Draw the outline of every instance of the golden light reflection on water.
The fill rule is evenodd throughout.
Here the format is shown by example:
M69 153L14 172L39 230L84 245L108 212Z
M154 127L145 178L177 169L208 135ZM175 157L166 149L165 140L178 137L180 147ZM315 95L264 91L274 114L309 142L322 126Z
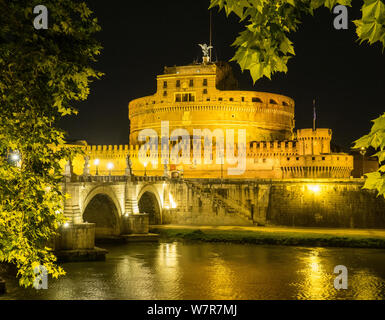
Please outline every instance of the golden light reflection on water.
M334 274L334 267L339 264L342 258L335 257L333 262L327 254L331 249L319 248L311 250L302 260L303 267L299 270L299 274L302 275L302 281L297 285L298 291L297 298L311 300L351 299L364 300L383 299L385 283L384 279L376 275L372 271L367 268L357 270L347 262L346 266L348 271L348 287L346 290L342 289L338 290L334 287L334 279L340 274ZM335 249L341 251L341 254L343 249Z
M153 295L152 282L151 268L142 262L139 256L133 257L129 257L125 256L123 259L119 259L119 261L116 265L115 270L110 270L113 275L113 285L116 291L120 292L121 296L127 296L134 295L138 297L138 299L145 299ZM132 280L126 275L134 275Z
M303 299L318 300L329 299L332 297L335 290L333 286L333 282L334 278L332 274L326 269L321 260L320 255L323 249L319 248L311 250L308 255L303 258L303 268L298 271L302 280L299 286L298 298Z
M360 270L351 276L350 283L351 281L351 288L354 293L354 299L361 300L374 300L379 299L383 300L385 298L381 298L381 292L384 286L384 280L378 277L368 270Z
M178 252L178 243L164 243L160 244L157 256L157 264L158 266L156 270L157 275L161 281L160 282L162 286L162 291L166 293L171 299L175 298L181 290L180 287L181 280L180 282L181 273L179 267L179 262L180 258Z
M236 283L234 272L228 265L221 257L216 257L212 260L209 275L209 280L208 287L210 296L214 299L237 299L235 292L234 283Z
M108 247L109 255L106 261L71 263L62 265L67 272L67 276L56 281L49 281L49 289L37 292L33 289L25 290L18 287L16 281L6 278L8 293L0 299L148 299L305 299L385 299L385 250L340 248L309 248L269 246L214 244L151 243L147 244L131 244ZM348 290L335 290L334 285L334 269L335 265L345 265L348 270Z

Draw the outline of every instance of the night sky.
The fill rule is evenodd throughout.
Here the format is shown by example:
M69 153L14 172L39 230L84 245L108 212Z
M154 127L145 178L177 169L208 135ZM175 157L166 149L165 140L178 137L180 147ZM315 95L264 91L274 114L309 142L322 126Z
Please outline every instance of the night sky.
M90 96L87 101L77 104L79 114L63 121L62 126L69 134L69 139L85 140L91 144L127 144L129 131L128 118L128 104L131 99L153 94L156 89L156 75L162 73L164 66L185 65L201 58L201 50L197 44L209 42L209 0L125 1L113 1L91 0L89 5L99 20L102 30L97 36L103 45L104 49L95 68L106 74L101 80L92 83ZM308 16L298 31L289 37L294 43L296 55L288 64L289 70L287 74L277 74L270 79L258 80L254 87L250 75L247 71L242 74L237 63L231 63L240 83L240 89L272 92L286 95L294 99L296 104L295 110L296 128L308 128L312 126L312 99L317 98L317 127L332 128L334 143L348 150L354 140L367 133L371 126L370 121L385 111L385 60L380 45L358 45L354 25L350 21L349 30L334 30L333 25L334 14L323 7L317 11L315 17ZM213 14L213 58L224 61L230 60L236 51L231 45L241 28L235 15L226 18L225 13L214 9ZM349 21L359 18L361 1L353 1L353 8L349 8Z

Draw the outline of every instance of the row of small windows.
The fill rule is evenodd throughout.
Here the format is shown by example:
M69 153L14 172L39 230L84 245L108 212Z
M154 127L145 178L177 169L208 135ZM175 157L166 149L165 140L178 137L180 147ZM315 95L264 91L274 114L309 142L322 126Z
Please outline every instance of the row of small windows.
M312 157L312 160L315 161L316 159L316 157ZM324 157L322 157L323 162L325 160L327 159ZM290 161L290 157L287 157L287 161ZM296 157L297 162L299 159L299 157ZM337 157L337 162L339 159L339 157ZM347 160L347 157L345 157L345 160Z
M175 101L178 102L194 102L195 100L195 95L191 93L177 93L179 94L175 94Z
M204 86L208 86L208 79L203 79L202 85ZM189 81L189 87L193 87L194 85L194 81L195 80L191 79ZM163 87L164 89L168 88L168 83L167 81L163 81ZM178 89L181 85L181 81L180 80L176 80L176 86Z
M191 102L195 101L195 98L191 100L186 100L181 97L180 94L176 94L176 98L175 100L176 102L180 102L191 101ZM263 103L261 99L256 97L252 97L252 102L257 103ZM277 104L276 100L270 99L269 103L272 104ZM163 91L163 95L165 98L168 94L167 91ZM203 94L208 94L208 93L207 89L203 89ZM219 96L218 101L224 101L222 97L220 97ZM229 101L232 102L234 101L234 98L230 97L232 98L229 98ZM245 97L242 97L240 101L245 102ZM282 105L287 106L289 105L285 102L283 102ZM211 101L211 99L210 98L206 98L206 101ZM151 103L155 104L155 100Z
M261 148L267 148L268 143L271 149L275 149L274 142L258 142L260 143L255 142L251 142L250 144L250 148L254 148L254 143L256 149L263 147ZM289 148L289 142L279 141L277 143L277 148ZM296 146L296 141L291 141L291 146L294 147Z

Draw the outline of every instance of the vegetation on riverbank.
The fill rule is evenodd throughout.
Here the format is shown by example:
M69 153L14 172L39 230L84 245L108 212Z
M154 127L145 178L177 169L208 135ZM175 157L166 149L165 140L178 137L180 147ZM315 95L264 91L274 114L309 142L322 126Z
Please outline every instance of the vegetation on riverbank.
M289 245L287 246L338 247L369 248L385 248L385 237L371 237L356 235L343 236L339 235L314 233L288 232L269 232L259 231L237 230L207 230L180 228L153 228L150 232L159 233L162 240L171 241L191 241L222 242L252 244Z

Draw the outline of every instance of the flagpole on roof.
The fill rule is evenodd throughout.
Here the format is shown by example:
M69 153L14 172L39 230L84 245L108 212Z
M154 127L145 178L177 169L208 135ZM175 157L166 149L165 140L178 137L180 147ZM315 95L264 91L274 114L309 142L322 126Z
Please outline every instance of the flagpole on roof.
M209 31L210 33L209 46L212 47L212 10L210 10L210 31ZM212 48L210 48L210 62L212 62Z
M313 99L313 131L317 130L316 129L316 110L315 103L315 99Z

